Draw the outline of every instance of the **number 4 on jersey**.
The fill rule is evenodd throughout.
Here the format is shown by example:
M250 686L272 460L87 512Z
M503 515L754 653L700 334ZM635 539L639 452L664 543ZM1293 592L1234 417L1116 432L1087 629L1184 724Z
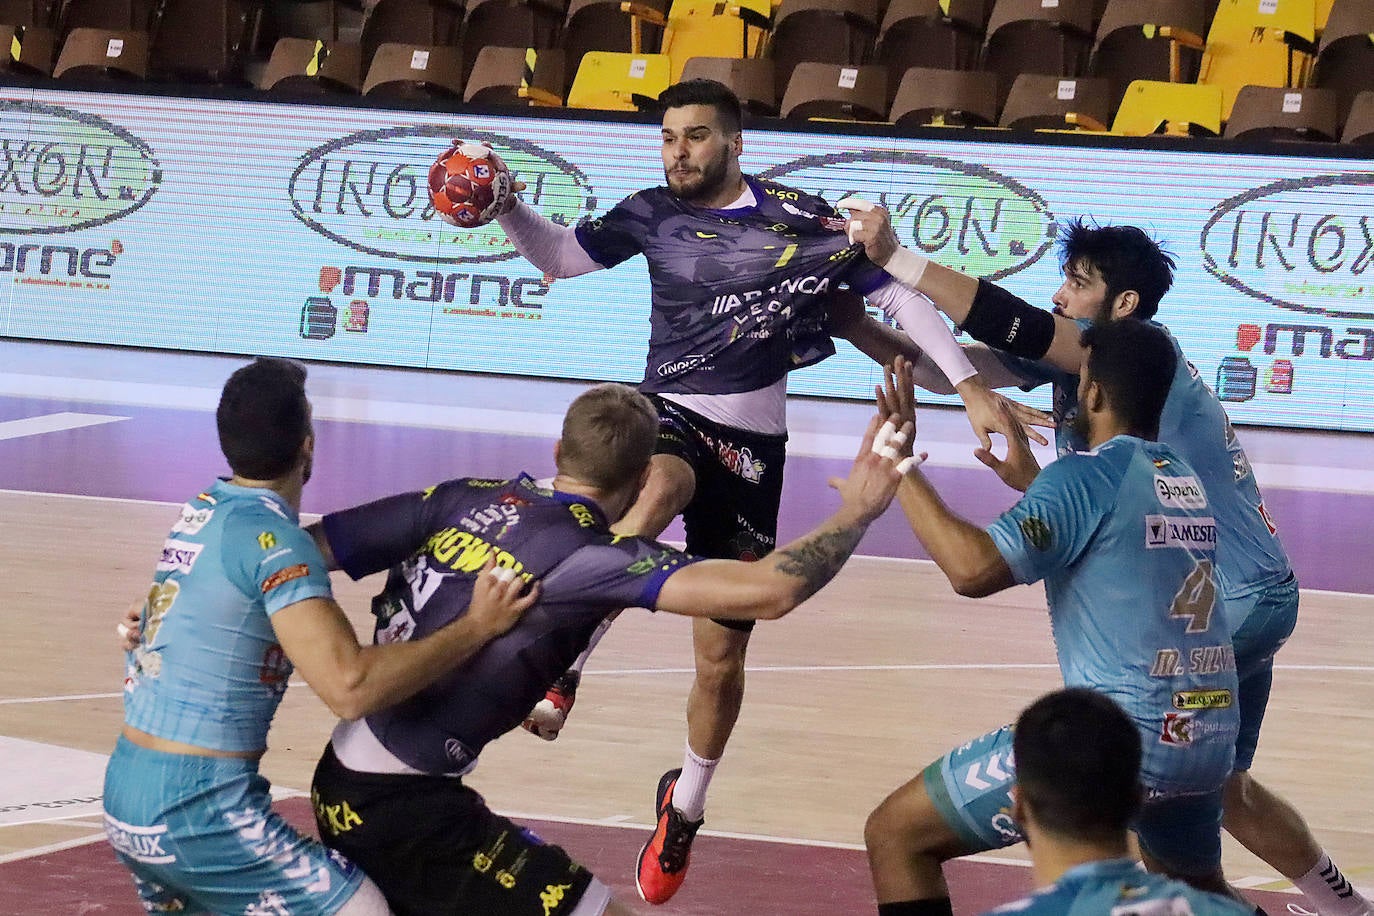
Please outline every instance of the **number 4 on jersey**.
M1213 564L1211 560L1202 559L1198 561L1175 596L1170 608L1170 618L1188 618L1187 633L1192 634L1207 632L1216 604L1216 589L1213 577Z

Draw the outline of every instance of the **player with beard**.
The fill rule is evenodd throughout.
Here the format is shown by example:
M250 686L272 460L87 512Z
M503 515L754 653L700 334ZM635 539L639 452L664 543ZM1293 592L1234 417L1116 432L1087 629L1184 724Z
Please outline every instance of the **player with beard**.
M1368 916L1374 906L1351 886L1294 807L1249 775L1271 689L1274 657L1295 627L1300 592L1290 562L1263 502L1251 465L1219 400L1170 336L1178 364L1160 422L1159 440L1177 450L1197 473L1219 531L1215 571L1233 643L1240 681L1238 699L1241 717L1235 764L1225 789L1225 829L1248 849L1293 882L1325 916ZM964 349L990 385L1028 388L1051 383L1059 454L1083 450L1087 444L1077 425L1079 373L1084 357L1081 332L1094 323L1140 320L1169 333L1154 317L1173 280L1174 259L1141 229L1131 226L1090 226L1079 220L1061 227L1059 245L1064 281L1052 299L1052 312L1037 308L995 284L946 268L900 246L885 209L850 199L839 204L850 209L852 236L865 244L869 257L909 288L927 296L978 343ZM916 365L916 384L938 387L939 375L925 357Z
M687 551L700 556L754 560L774 549L785 452L786 374L834 354L825 302L843 283L882 307L938 364L948 384L961 395L985 448L1008 416L965 358L947 326L927 301L892 281L844 234L844 220L817 196L741 173L742 134L740 101L725 85L694 79L663 91L662 154L666 185L632 194L605 214L571 227L559 226L517 201L497 219L518 251L548 276L567 278L613 267L640 253L645 256L651 277L651 332L642 391L652 397L660 418L659 443L644 492L615 530L656 538L679 513L684 517ZM663 774L656 796L657 829L641 853L636 875L640 893L649 903L665 903L683 883L692 839L702 823L708 787L743 703L745 655L752 622L694 620L696 675L687 704L688 733L683 768ZM585 653L532 716L531 730L552 739L567 713Z

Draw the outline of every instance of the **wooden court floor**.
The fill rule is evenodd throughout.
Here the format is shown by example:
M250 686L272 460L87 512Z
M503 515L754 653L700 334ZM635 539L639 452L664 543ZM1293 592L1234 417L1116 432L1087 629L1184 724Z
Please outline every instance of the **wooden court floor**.
M1008 721L1025 703L1059 683L1041 588L1020 588L980 601L958 598L931 564L920 561L856 558L834 583L783 621L758 626L752 643L745 709L711 791L708 830L843 844L861 844L865 814L888 792L947 749ZM160 543L176 516L173 504L0 492L0 738L38 742L55 750L40 776L61 785L67 758L58 749L108 754L121 721L122 659L113 629L124 605L145 590ZM660 773L681 760L685 695L691 680L690 633L685 619L633 611L622 616L590 664L571 723L558 742L546 743L519 731L489 748L470 782L500 811L538 817L649 824L648 800ZM1371 656L1374 597L1305 592L1297 632L1281 654L1254 774L1295 804L1357 887L1374 887L1374 663ZM289 690L270 736L263 771L278 786L304 790L332 725L331 715L302 682ZM98 815L67 817L56 808L20 825L0 826L0 861L98 833ZM338 579L337 594L363 635L370 633L364 608L380 581ZM1224 859L1229 876L1274 877L1268 868L1228 839ZM90 776L73 775L72 794L90 790Z

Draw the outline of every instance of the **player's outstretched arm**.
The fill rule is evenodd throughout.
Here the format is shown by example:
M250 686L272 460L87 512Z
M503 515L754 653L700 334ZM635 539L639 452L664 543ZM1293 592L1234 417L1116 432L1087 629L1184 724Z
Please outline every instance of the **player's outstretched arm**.
M466 614L425 638L382 645L360 646L354 630L337 603L332 598L310 598L288 606L272 615L271 622L282 649L298 671L335 714L345 719L357 719L405 699L473 656L490 641L510 629L539 597L538 584L529 585L511 571L498 568L490 558L477 578Z
M987 532L953 513L917 467L913 468L905 477L898 491L898 500L916 536L959 594L970 597L981 597L995 593L1015 584L1013 573ZM910 364L900 357L893 368L887 372L883 391L879 392L879 407L908 422L915 424L915 399Z
M852 554L868 527L890 504L902 475L903 460L909 458L913 434L909 426L899 430L899 422L885 427L883 417L874 415L848 476L828 481L841 495L840 509L813 530L756 562L708 560L689 565L673 573L663 584L656 603L657 609L686 615L741 619L776 619L785 615L830 582ZM887 442L875 447L875 437L884 432Z
M887 210L857 198L847 198L838 204L849 211L848 231L851 242L863 243L866 255L907 288L924 294L959 327L988 346L1031 359L1043 359L1065 371L1077 373L1082 366L1083 352L1079 339L1081 332L1075 321L1036 307L990 283L946 267L899 245Z

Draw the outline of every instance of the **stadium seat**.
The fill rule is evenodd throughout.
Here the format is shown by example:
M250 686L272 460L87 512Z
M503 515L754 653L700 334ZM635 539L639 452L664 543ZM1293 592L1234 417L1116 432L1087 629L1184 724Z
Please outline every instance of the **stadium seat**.
M878 0L783 0L774 15L774 23L768 52L775 65L775 90L785 91L795 66L802 61L855 65L865 63L871 55L878 27Z
M470 0L465 17L462 39L465 84L471 79L471 69L484 47L510 47L547 49L557 46L565 9L557 0Z
M60 42L65 43L72 30L77 28L122 31L149 32L158 0L63 0L56 14L56 26Z
M1223 135L1228 139L1245 139L1335 141L1339 135L1339 101L1335 91L1315 88L1297 89L1278 87L1245 86L1239 90Z
M458 47L418 45L387 41L376 48L362 85L362 94L414 99L446 99L459 100L463 97L462 64Z
M421 49L458 47L464 14L463 5L455 0L378 0L364 20L360 38L364 71L370 73L373 57L381 45L389 43L415 46ZM436 61L440 56L448 60L449 55L436 55Z
M1369 0L1336 0L1321 36L1320 44L1309 85L1336 90L1340 96L1342 118L1348 112L1355 96L1364 90L1374 90L1374 3Z
M1110 80L1099 78L1069 78L1036 74L1021 74L1014 82L1000 116L999 126L1017 130L1079 130L1105 132L1111 122L1114 109L1114 90Z
M699 78L715 80L731 88L740 99L746 113L764 116L776 116L778 111L773 60L764 58L728 58L694 57L687 60L681 75L682 80Z
M271 47L280 38L318 39L327 42L334 42L340 40L343 18L339 6L332 0L273 0L265 4L259 41Z
M660 53L663 29L653 21L664 21L668 6L667 0L571 0L564 23L560 45L567 52L569 66L578 71L582 56L589 51L616 52L643 55Z
M557 107L562 105L567 90L566 53L561 49L509 48L488 46L481 49L465 86L464 101L475 104L511 105Z
M932 69L973 69L977 64L983 40L988 8L987 0L951 0L943 4L938 0L891 0L883 16L876 41L874 60L888 66L890 91L894 92L903 75L913 67Z
M589 51L584 54L568 94L567 107L619 111L653 110L657 108L657 97L670 83L671 64L666 54L633 54L617 52Z
M1195 82L1207 29L1205 0L1110 0L1098 28L1088 70L1091 75L1111 79L1118 90L1118 100L1128 84L1135 80Z
M52 26L54 17L51 5L43 0L0 0L0 46L8 52L0 55L0 69L31 75L47 76L51 73L58 44L56 31Z
M663 25L662 53L670 55L673 66L673 80L678 81L687 60L696 57L756 57L762 53L771 25L772 6L768 0L675 0Z
M142 80L147 78L150 40L147 31L113 30L80 27L72 29L63 44L53 71L53 77L83 80Z
M1221 132L1221 111L1222 95L1220 87L1203 85L1140 80L1131 82L1118 107L1112 126L1113 133L1131 136L1146 136L1159 133L1175 136L1219 136Z
M982 68L996 73L999 105L1003 104L1017 75L1027 73L1075 77L1084 72L1091 44L1093 0L1060 0L1049 5L1043 0L996 0L990 15L982 57Z
M1365 91L1356 95L1347 117L1341 137L1341 142L1349 144L1374 144L1374 91Z
M802 61L796 65L786 88L780 110L782 118L797 120L812 119L885 122L887 109L887 69L881 65L867 65L853 66Z
M260 9L254 0L166 0L158 9L148 68L155 78L167 80L221 83L242 82L245 62Z
M1203 84L1220 86L1223 93L1223 119L1229 118L1236 96L1242 86L1251 85L1275 87L1299 86L1303 84L1306 65L1315 51L1315 0L1221 0L1210 27L1197 81Z
M362 75L360 46L352 43L288 37L277 40L270 58L258 81L259 89L294 94L321 94L344 93L356 94L360 91Z
M1329 20L1333 7L1340 0L1317 0L1315 7L1315 26L1316 30L1319 35L1323 32Z
M996 124L998 114L995 76L989 72L972 70L945 70L929 68L910 68L903 76L889 113L889 120L901 126L991 127Z

